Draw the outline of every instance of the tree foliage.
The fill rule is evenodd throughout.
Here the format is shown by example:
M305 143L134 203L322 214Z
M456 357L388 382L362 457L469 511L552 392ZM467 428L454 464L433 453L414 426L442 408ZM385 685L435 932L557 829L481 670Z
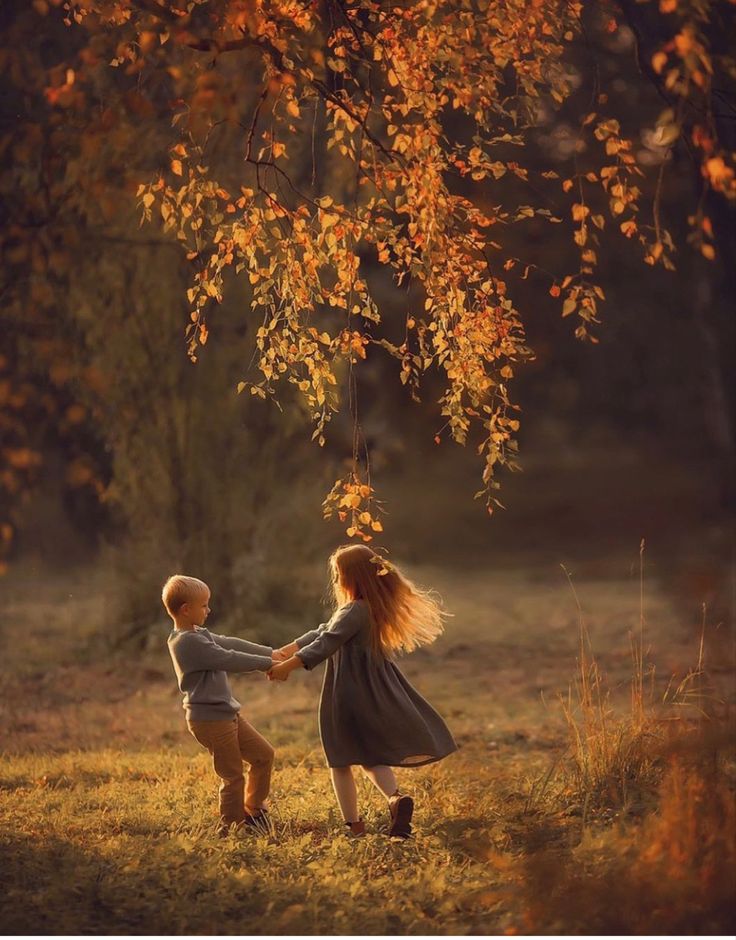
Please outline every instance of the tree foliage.
M483 461L481 497L494 509L498 465L514 468L519 417L509 389L517 367L532 355L514 299L515 280L531 278L576 320L575 335L592 341L605 293L596 272L605 232L638 244L645 263L673 268L675 245L660 213L659 194L669 152L686 147L697 170L699 192L691 212L691 241L705 258L714 260L719 236L707 211L708 197L736 203L733 149L720 131L736 73L732 47L714 41L729 25L733 1L683 0L584 4L559 0L416 0L388 5L370 0L226 0L190 0L175 4L142 0L40 0L33 5L41 26L63 15L76 49L45 70L44 103L67 150L50 204L70 198L87 217L100 209L114 219L109 193L137 198L143 218L179 243L190 265L188 352L193 360L207 341L225 292L243 283L256 336L255 375L245 365L238 389L261 398L276 396L283 381L294 384L306 401L320 445L332 414L354 398L356 370L379 350L395 359L401 381L415 399L429 371L443 375L440 431L462 444L472 435ZM643 71L665 100L650 142L654 159L642 166L635 138L598 79L593 42L633 30ZM324 506L346 523L348 535L368 540L382 528L357 426L351 471L336 482ZM535 149L540 133L561 112L578 125L566 165L556 161L540 171ZM571 239L577 260L568 270L550 269L537 248L520 257L518 234L547 226L549 240ZM114 138L136 122L140 131L161 136L160 158L147 168L119 159L132 145ZM404 293L400 322L385 312L374 287L382 269ZM587 88L570 62L580 48L588 61ZM104 163L108 176L84 174L117 148L116 161ZM6 53L6 71L22 70L23 53ZM35 124L28 121L23 147L30 148Z

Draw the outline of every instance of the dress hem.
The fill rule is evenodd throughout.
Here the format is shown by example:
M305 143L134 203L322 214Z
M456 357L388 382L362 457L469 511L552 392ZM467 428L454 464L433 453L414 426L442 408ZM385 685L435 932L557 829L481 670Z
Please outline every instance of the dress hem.
M349 763L332 764L328 760L327 765L330 769L336 769L355 766L381 766L398 767L408 769L421 767L444 759L459 750L459 746L453 750L439 756L434 756L418 762L410 763L403 763L389 760L377 761L370 763L363 761L356 761Z

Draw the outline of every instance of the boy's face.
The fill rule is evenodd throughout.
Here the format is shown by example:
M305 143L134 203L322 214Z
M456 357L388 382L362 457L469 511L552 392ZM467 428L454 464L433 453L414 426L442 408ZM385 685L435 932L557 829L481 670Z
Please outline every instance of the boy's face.
M209 604L210 594L209 589L207 592L200 595L196 598L184 604L180 609L180 617L193 626L202 626L206 620L210 612Z

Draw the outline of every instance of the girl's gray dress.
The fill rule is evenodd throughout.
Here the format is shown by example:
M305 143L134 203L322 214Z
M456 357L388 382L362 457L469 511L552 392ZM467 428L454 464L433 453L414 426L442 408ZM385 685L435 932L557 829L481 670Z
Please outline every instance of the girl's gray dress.
M327 659L319 709L320 736L329 767L363 765L418 766L440 760L457 749L454 739L441 717L411 685L392 661L372 653L370 647L370 615L365 601L357 600L340 608L327 623L297 638L298 655L308 670Z

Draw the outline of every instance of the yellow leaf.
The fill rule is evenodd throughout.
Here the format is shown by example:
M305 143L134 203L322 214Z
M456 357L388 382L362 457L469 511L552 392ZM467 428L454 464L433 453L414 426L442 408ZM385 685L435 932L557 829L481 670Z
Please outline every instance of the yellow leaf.
M373 520L375 521L371 522L371 526L372 530L378 532L383 532L383 527L379 520Z
M175 159L171 161L171 167L172 171L175 175L182 176L183 170L181 160Z

